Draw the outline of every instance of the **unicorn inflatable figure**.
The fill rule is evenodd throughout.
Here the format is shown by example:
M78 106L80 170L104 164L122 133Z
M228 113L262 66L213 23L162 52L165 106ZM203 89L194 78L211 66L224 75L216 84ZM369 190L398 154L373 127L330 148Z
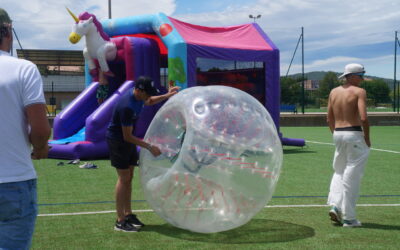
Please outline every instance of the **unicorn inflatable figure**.
M79 18L77 17L67 8L67 12L68 11L75 21L75 23L69 37L70 42L74 44L78 43L83 36L85 36L86 42L86 46L83 51L83 55L86 60L88 64L89 69L92 76L97 77L98 73L96 65L94 59L97 59L100 66L101 71L103 71L105 75L109 76L113 76L113 74L110 70L108 66L107 61L113 61L116 57L117 53L117 49L116 44L111 41L108 35L104 32L101 24L97 19L95 15L85 12L79 15Z

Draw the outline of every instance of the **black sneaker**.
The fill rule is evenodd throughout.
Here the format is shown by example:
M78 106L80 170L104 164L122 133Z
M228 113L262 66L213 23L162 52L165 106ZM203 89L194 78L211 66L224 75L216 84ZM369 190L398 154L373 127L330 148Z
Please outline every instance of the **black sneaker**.
M114 230L118 231L129 232L137 232L140 230L125 220L121 222L116 221L115 225Z
M130 214L129 216L128 214L125 218L126 221L131 224L135 227L139 227L138 228L146 226L136 217L136 215L134 214Z

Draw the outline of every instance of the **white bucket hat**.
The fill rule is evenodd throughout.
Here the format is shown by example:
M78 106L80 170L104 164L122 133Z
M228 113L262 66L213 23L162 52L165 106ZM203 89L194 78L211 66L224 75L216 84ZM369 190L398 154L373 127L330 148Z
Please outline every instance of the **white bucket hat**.
M347 75L349 74L364 73L365 73L364 66L362 64L354 63L350 63L352 64L347 64L345 67L344 73L338 77L341 79Z

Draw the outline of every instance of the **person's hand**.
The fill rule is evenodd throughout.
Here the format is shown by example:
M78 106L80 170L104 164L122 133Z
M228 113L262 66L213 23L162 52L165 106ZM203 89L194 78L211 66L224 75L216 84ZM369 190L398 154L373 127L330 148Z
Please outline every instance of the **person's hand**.
M169 88L169 91L168 92L170 96L174 95L179 92L180 87L176 86Z
M156 157L160 155L161 154L161 150L156 146L152 145L149 145L148 149L152 154L155 158Z
M49 146L46 144L45 146L40 148L36 148L34 147L32 152L31 155L31 159L35 160L47 158L48 156Z

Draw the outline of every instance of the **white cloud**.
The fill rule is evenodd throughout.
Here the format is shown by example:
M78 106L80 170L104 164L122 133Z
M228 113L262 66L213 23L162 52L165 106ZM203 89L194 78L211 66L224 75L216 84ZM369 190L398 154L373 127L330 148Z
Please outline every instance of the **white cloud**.
M346 0L327 0L323 1L307 0L282 0L278 1L262 0L256 2L251 2L247 5L245 1L243 5L229 5L227 0L227 7L223 10L216 10L205 13L181 15L178 17L192 23L196 23L201 25L214 26L238 24L253 21L247 16L250 14L262 14L262 18L256 20L264 30L279 41L281 40L281 34L283 34L283 39L291 38L295 41L299 34L301 25L305 28L305 38L311 42L316 39L327 46L339 43L360 44L365 44L391 40L394 29L400 24L398 22L400 14L400 1L388 0L366 0L361 3L352 3Z
M174 12L176 7L175 0L132 0L128 1L124 0L112 0L111 12L113 18L156 13L160 12L164 12L165 14L170 15ZM73 0L77 5L73 8L78 12L87 11L96 15L100 20L108 18L108 1L88 0L82 2L77 0Z
M182 20L192 23L209 26L220 26L247 23L252 21L247 15L252 14L261 14L262 16L257 22L281 50L281 73L285 73L300 35L302 26L304 27L305 53L313 51L325 51L325 59L317 61L307 62L305 66L306 71L319 70L333 70L342 71L343 65L348 61L359 59L358 61L366 61L349 53L347 57L334 57L335 49L394 41L394 30L399 29L400 1L394 0L366 0L362 2L352 2L345 0L283 0L277 1L259 0L254 2L245 2L241 5L230 5L228 0L225 9L212 11L206 13L179 15ZM386 58L387 51L382 51L383 55L369 59L368 61L375 61L374 68L381 68L378 64L390 65L390 60ZM381 70L379 75L389 77L393 74L386 70ZM369 51L365 51L365 57L368 57ZM290 72L297 68L294 64ZM297 59L300 54L297 50ZM387 59L382 61L382 57Z
M78 50L82 49L84 45L82 42L76 45L70 45L68 38L73 22L65 7L69 7L76 16L85 11L95 14L99 20L108 18L108 1L88 0L81 1L77 0L54 1L50 0L31 0L27 1L19 0L2 0L1 7L7 10L13 20L14 26L23 48L30 49L69 49ZM163 12L170 16L174 12L176 7L175 0L133 0L129 1L119 0L112 0L112 18ZM17 41L14 41L14 48L19 48Z
M396 0L366 0L362 2L351 2L347 0L281 0L277 1L265 0L246 0L241 1L220 0L217 4L209 5L210 11L199 13L189 13L173 15L180 2L185 0L112 0L112 18L161 12L190 23L208 26L227 26L252 22L248 14L263 15L257 22L281 50L281 58L282 68L289 63L301 31L300 26L305 28L305 53L316 51L330 51L324 55L326 62L307 61L306 71L310 71L319 64L326 70L335 70L333 61L327 64L328 60L337 60L342 57L334 57L335 48L341 48L394 41L394 30L399 29L400 1ZM58 1L44 0L2 0L1 7L6 9L14 21L14 26L24 48L33 49L82 49L83 43L72 45L67 41L73 21L66 11L64 6L68 6L75 14L87 11L94 13L100 20L108 17L108 1L88 0L62 0ZM349 54L344 56L351 58L360 56ZM20 48L15 41L14 48ZM185 2L185 6L191 6ZM368 50L365 55L368 58ZM375 54L374 59L378 60Z
M346 64L351 63L360 63L364 65L368 75L390 78L393 74L393 55L385 55L383 56L375 57L367 59L355 57L331 57L326 59L320 60L315 60L305 64L306 72L315 71L329 71L342 72ZM302 69L302 65L298 63L291 65L290 74L301 73ZM281 63L281 75L285 75L287 71L289 64L287 63Z

